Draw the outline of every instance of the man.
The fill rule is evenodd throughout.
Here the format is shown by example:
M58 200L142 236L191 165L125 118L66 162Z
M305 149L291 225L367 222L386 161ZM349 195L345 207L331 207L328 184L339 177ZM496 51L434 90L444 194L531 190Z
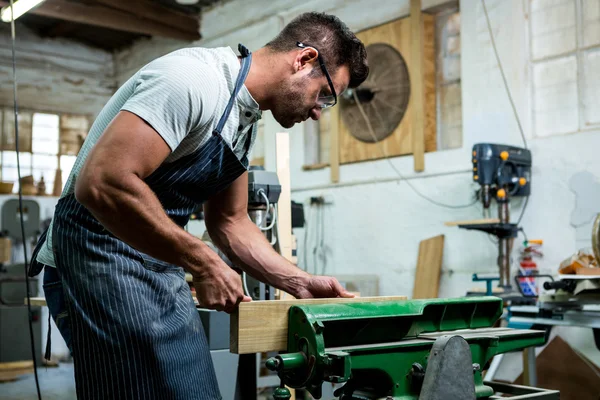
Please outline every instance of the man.
M56 209L52 226L37 246L31 276L44 269L44 287L49 309L73 354L78 398L88 399L216 399L220 397L207 343L184 277L184 270L192 274L198 300L202 306L231 313L245 297L239 275L225 264L209 247L183 229L191 213L202 203L207 229L215 244L238 266L257 279L300 298L323 297L351 297L334 278L308 275L277 254L247 215L247 158L256 136L253 127L262 110L270 110L281 125L286 128L310 118L319 119L322 108L334 106L340 93L363 82L369 73L364 46L337 17L309 12L293 20L275 39L251 55L242 45L240 58L229 48L212 49L190 48L173 52L146 65L118 90L99 114L82 148Z

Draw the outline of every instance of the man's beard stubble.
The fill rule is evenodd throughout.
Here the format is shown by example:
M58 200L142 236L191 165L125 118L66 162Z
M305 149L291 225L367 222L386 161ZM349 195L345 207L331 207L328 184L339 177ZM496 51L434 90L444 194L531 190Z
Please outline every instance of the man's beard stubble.
M302 87L299 82L291 86L281 87L278 91L279 94L276 107L272 111L274 117L281 126L287 129L291 128L299 120L304 120L308 112L304 114L303 92Z

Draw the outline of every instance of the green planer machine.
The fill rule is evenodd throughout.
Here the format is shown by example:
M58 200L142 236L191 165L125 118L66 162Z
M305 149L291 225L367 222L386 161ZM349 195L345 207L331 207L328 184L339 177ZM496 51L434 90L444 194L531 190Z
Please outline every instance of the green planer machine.
M292 306L289 311L287 351L267 360L267 368L278 373L282 383L273 396L275 400L290 399L290 391L285 387L304 388L315 398L321 399L324 381L339 384L333 395L344 400L368 400L372 399L399 400L461 400L499 398L493 395L499 388L492 386L501 384L483 382L482 370L494 355L545 344L544 331L492 328L504 309L502 300L494 297L470 297L465 298L419 300L392 302L363 302ZM513 387L512 393L524 395L528 399L558 399L558 392L520 386L502 385Z

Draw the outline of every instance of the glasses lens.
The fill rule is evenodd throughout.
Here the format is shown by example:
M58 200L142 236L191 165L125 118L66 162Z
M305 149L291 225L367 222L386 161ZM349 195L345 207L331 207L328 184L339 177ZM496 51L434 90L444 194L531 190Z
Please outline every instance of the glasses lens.
M320 96L317 101L317 104L322 108L326 108L331 107L335 105L335 97L333 96Z

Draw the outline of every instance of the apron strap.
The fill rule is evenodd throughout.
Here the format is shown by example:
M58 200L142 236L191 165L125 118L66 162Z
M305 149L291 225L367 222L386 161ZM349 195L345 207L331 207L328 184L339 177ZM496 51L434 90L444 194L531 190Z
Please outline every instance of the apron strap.
M238 48L242 57L240 71L237 78L232 95L231 96L225 110L220 119L217 126L213 132L214 135L220 135L225 124L229 116L235 102L238 94L244 83L248 74L251 64L252 59L252 55L250 51L244 46L240 44Z

